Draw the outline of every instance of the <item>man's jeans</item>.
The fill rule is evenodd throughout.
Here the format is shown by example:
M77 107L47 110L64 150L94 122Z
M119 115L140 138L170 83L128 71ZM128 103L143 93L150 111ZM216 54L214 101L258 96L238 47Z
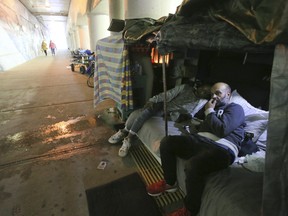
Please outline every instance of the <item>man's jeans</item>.
M153 116L159 116L163 115L163 104L158 103L160 104L155 104L155 106L147 108L140 109L132 112L130 116L128 118L125 124L125 128L133 134L137 133L141 128L146 121Z
M177 180L176 165L177 157L181 158L186 160L184 169L186 177L185 183L187 193L184 202L187 209L194 215L198 213L201 203L201 199L205 184L206 177L212 172L227 168L231 163L233 157L230 152L216 145L214 141L200 136L196 134L193 134L189 136L169 136L162 139L160 147L161 162L164 173L164 178L168 185L174 185Z

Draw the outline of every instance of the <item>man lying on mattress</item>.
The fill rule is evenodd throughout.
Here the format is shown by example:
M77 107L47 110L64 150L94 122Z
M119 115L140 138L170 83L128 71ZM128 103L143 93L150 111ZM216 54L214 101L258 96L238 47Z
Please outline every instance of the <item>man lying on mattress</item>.
M172 121L178 122L184 117L185 119L193 117L206 103L210 96L210 90L211 86L206 84L198 87L186 84L185 84L174 87L166 92L167 110ZM125 157L128 153L131 146L131 142L132 138L141 128L145 122L150 118L155 115L159 116L163 115L164 94L163 92L150 98L141 111L137 110L137 115L133 115L133 113L129 116L125 124L125 128L120 130L109 138L108 143L115 144L123 140L122 146L119 150L118 155L121 157Z
M177 157L187 160L185 164L185 169L186 196L184 200L185 207L172 213L171 216L186 216L197 215L201 205L201 199L205 184L205 179L210 173L224 169L233 163L238 154L240 147L245 135L244 128L246 126L244 110L239 104L234 103L230 103L231 89L229 85L222 82L214 84L211 88L211 99L204 105L205 115L205 119L200 125L198 133L192 133L188 135L165 136L161 141L160 146L161 163L164 173L164 179L158 182L153 183L147 187L148 194L152 196L158 196L165 192L174 192L178 190L176 169Z

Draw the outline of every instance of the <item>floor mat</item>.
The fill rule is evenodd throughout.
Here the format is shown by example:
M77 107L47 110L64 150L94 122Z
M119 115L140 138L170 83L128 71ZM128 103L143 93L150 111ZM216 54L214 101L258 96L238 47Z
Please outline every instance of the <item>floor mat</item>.
M136 145L132 145L132 147L130 151L130 153L136 164L140 173L144 180L146 185L156 182L163 179L163 172L162 168L160 164L147 148L141 143L140 143ZM183 200L184 196L184 193L180 190L176 191L178 192L172 193L165 193L160 196L156 197L154 197L158 206L158 207L162 208L170 204Z
M100 186L90 189L86 190L86 195L88 203L89 215L92 216L146 216L160 216L162 215L154 199L147 194L145 185L142 179L137 172L132 174L124 177L104 185Z

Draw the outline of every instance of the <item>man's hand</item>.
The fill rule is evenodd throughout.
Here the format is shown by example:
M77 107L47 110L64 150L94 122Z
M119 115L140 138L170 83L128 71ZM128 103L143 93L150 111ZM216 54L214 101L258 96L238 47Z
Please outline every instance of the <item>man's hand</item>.
M216 99L212 98L206 103L205 107L205 111L206 110L210 108L213 108L214 109L216 105L216 101L217 103Z

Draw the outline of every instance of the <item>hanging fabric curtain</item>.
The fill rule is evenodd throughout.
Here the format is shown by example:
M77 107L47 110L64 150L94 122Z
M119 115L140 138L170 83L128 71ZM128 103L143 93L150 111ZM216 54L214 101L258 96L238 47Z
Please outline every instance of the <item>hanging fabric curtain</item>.
M121 108L122 110L127 111L133 109L133 97L131 76L129 55L127 47L124 43L121 32L118 34L114 35L101 39L97 41L96 50L95 70L94 79L94 107L102 101L109 98L114 100Z

